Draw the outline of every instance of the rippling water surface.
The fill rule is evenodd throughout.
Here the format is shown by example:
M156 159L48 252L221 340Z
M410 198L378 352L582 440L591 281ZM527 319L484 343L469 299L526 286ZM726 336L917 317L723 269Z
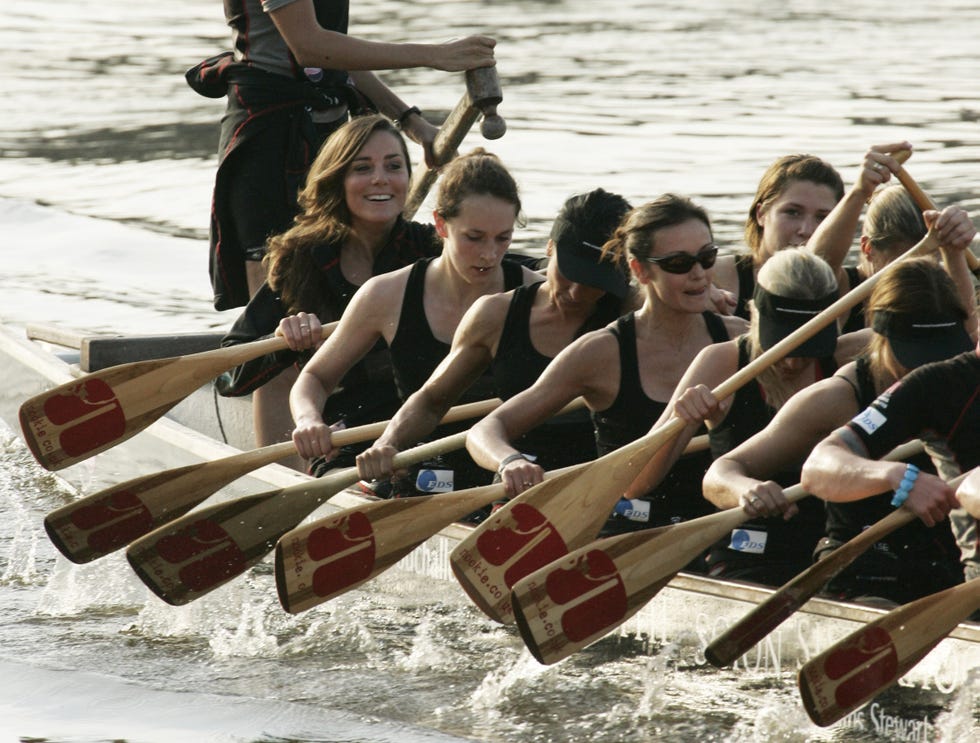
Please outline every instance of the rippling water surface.
M153 469L153 453L135 449L114 463L74 467L70 483L39 469L8 428L0 443L0 740L97 741L432 741L458 739L521 741L898 740L867 721L822 732L809 724L797 701L791 669L716 672L690 665L669 641L648 657L626 641L611 639L553 668L538 667L513 633L485 621L452 583L418 582L400 573L296 618L279 611L268 569L257 571L189 607L173 610L147 594L118 555L81 568L56 557L40 526L44 514L72 497ZM907 168L939 204L957 201L976 213L980 103L976 98L976 43L980 6L970 2L725 2L717 0L600 4L587 0L461 2L368 0L353 3L352 33L388 40L436 40L480 30L496 37L508 135L490 144L471 133L466 146L484 145L502 156L522 185L528 224L515 238L519 250L540 251L554 212L569 194L602 185L638 203L668 191L690 194L708 207L721 245L739 250L742 218L763 168L783 153L810 151L835 163L849 183L869 144L909 139L917 149ZM206 228L221 102L198 97L183 82L184 69L227 46L220 2L203 0L155 3L16 0L8 2L0 37L4 106L0 116L0 203L4 264L0 280L0 320L11 325L50 321L93 331L159 332L225 328L235 315L211 310L207 277ZM462 93L460 76L418 69L385 75L404 99L437 116L445 115ZM936 723L931 739L975 740L980 712L977 682L961 691L938 720L934 710L907 709L909 719L928 713Z

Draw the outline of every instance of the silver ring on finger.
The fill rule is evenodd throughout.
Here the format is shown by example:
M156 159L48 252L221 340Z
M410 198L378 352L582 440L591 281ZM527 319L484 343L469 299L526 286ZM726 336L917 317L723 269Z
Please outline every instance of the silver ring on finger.
M876 162L872 164L872 168L876 171L881 171L884 166L880 163Z

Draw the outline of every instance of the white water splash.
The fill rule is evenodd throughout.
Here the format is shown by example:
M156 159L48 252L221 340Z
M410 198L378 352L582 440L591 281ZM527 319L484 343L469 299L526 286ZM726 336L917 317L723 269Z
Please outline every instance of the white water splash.
M92 563L77 565L58 555L49 579L38 601L37 613L50 616L71 616L81 614L96 608L100 611L105 611L107 607L136 608L144 602L146 591L126 562L123 553L113 553Z
M957 693L949 710L940 714L937 718L935 724L938 730L937 743L960 743L964 741L975 741L980 740L980 669L973 669Z
M488 673L470 697L472 707L492 718L499 714L499 710L506 702L511 693L520 694L523 689L546 677L558 675L557 667L542 666L527 652L521 652L514 663L506 662L506 658L501 658L500 669Z

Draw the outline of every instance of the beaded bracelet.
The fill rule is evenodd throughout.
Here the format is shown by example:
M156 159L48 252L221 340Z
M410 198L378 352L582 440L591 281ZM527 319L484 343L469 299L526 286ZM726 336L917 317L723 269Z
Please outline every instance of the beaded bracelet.
M503 458L498 466L497 472L502 476L504 468L510 463L519 459L527 459L523 453L516 452Z
M891 505L897 508L904 504L913 488L919 474L919 468L915 465L910 463L906 465L905 472L899 486L896 490L892 500Z

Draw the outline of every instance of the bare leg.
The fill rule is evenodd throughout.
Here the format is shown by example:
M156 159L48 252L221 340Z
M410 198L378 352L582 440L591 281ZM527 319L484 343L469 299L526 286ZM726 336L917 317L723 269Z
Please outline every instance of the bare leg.
M291 417L288 401L289 392L298 375L296 368L291 366L252 393L253 411L253 421L256 445L262 446L290 440L294 424ZM279 461L284 465L303 472L307 471L307 463L298 454Z

